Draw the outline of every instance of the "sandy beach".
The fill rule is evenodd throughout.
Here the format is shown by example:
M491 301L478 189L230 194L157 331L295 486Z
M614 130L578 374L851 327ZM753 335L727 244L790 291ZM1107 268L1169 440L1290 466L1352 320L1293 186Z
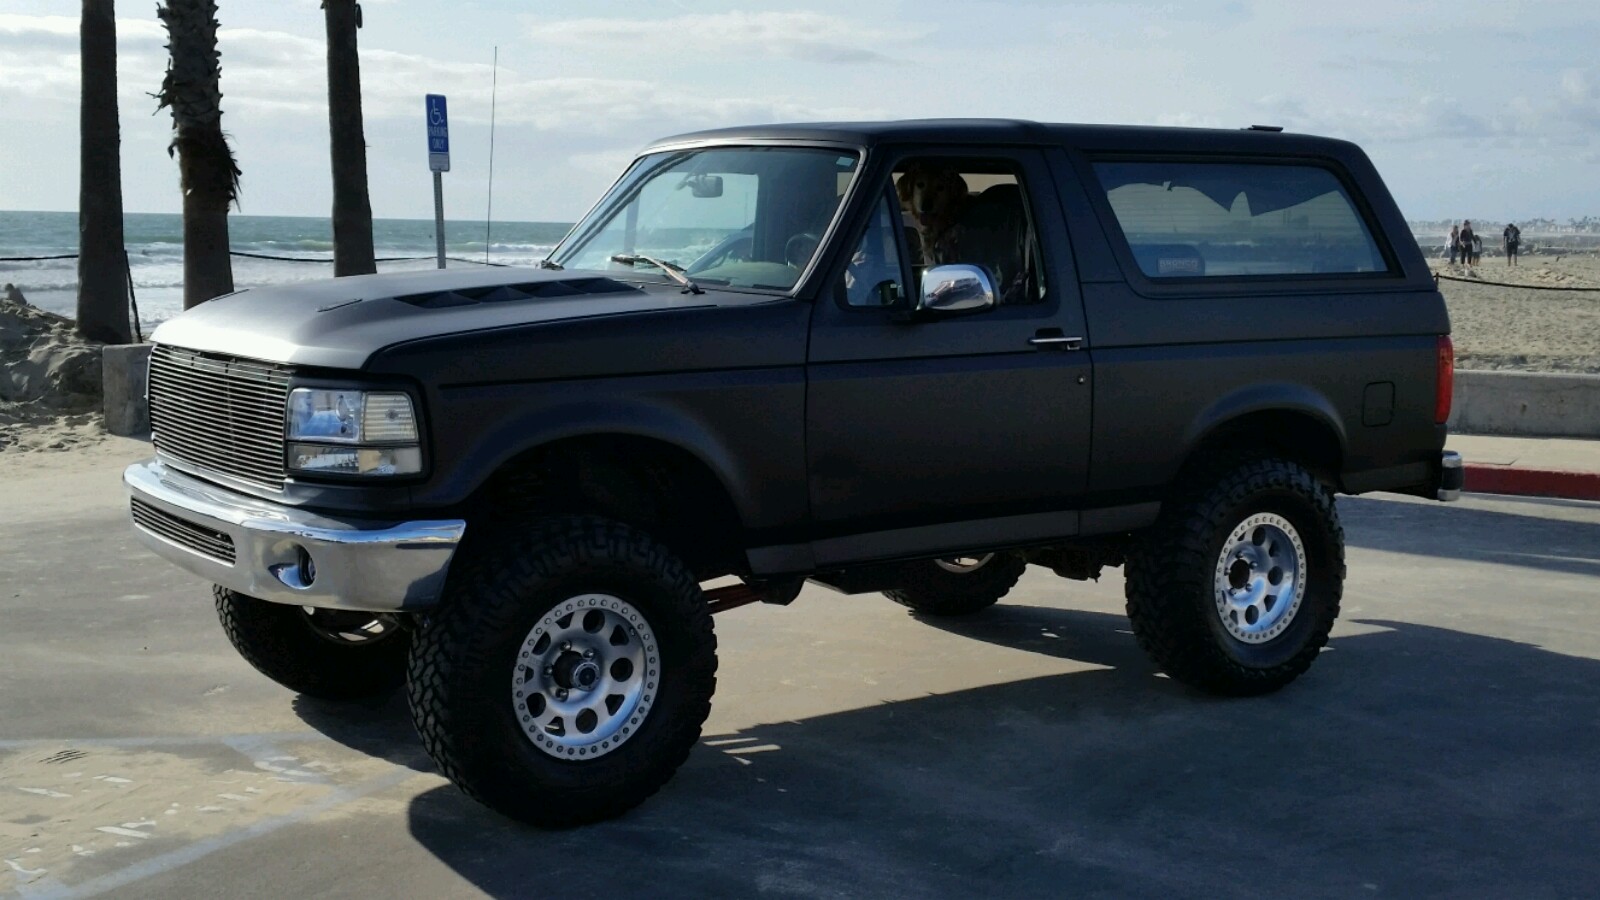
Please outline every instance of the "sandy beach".
M105 434L101 421L101 371L99 349L75 335L73 320L32 306L9 285L0 286L0 453L72 449L103 440Z
M1458 368L1544 372L1600 373L1600 255L1587 253L1579 255L1525 257L1517 267L1508 267L1503 258L1491 258L1476 267L1452 266L1443 260L1429 263L1437 274L1466 280L1441 280L1440 287L1449 307ZM1596 288L1592 291L1563 291L1538 288ZM1487 282L1502 282L1529 287L1505 287Z

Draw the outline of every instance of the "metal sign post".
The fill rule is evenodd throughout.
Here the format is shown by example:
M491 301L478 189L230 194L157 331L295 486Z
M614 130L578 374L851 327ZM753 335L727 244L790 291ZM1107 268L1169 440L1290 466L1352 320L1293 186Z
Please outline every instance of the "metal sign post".
M445 251L446 253L442 181L442 173L450 170L448 116L445 96L429 94L425 96L429 153L429 167L432 172L433 181L437 257L437 265L441 270L446 267Z

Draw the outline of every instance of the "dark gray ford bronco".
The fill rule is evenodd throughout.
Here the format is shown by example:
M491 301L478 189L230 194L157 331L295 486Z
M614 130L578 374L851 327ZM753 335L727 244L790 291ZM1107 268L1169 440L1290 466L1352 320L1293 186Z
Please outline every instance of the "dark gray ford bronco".
M716 684L714 613L752 601L790 603L805 579L849 593L879 592L923 615L974 614L1001 599L1030 564L1076 580L1122 565L1132 630L1157 665L1175 679L1216 694L1255 695L1287 685L1314 661L1339 611L1345 559L1334 494L1384 490L1452 500L1461 486L1460 458L1443 451L1453 368L1446 307L1394 202L1363 152L1349 143L1259 129L1224 131L954 121L764 127L690 134L650 146L539 267L368 276L245 291L210 302L160 327L148 376L157 458L126 471L134 525L154 551L211 581L224 630L246 660L288 688L323 698L357 697L406 685L417 730L440 769L471 796L521 821L560 826L616 815L658 790L696 744Z

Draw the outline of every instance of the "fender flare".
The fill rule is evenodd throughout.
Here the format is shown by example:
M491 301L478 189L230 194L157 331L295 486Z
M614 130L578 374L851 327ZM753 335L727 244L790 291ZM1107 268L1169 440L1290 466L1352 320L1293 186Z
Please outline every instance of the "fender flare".
M1203 409L1192 419L1182 436L1181 465L1187 462L1198 447L1209 437L1234 422L1254 413L1290 413L1302 415L1325 426L1337 438L1339 459L1343 459L1348 449L1348 437L1341 417L1332 402L1323 394L1305 385L1291 382L1270 382L1253 384L1230 392Z
M751 521L750 478L719 438L692 417L670 407L633 398L610 398L598 401L588 398L525 410L485 431L473 450L457 463L457 470L475 473L464 494L474 494L508 463L525 454L566 439L614 435L650 439L675 447L701 462L724 489L742 523Z

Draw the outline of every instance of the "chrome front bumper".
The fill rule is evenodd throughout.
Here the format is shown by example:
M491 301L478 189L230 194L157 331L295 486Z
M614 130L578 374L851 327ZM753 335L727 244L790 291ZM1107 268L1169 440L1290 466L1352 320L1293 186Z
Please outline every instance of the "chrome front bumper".
M133 465L124 471L136 533L155 553L214 583L262 600L310 607L373 611L410 611L428 607L438 602L451 560L465 530L465 521L359 522L329 518L232 492L176 471L155 460Z

